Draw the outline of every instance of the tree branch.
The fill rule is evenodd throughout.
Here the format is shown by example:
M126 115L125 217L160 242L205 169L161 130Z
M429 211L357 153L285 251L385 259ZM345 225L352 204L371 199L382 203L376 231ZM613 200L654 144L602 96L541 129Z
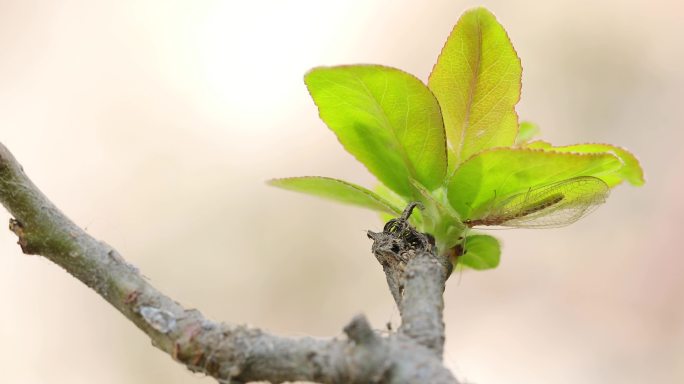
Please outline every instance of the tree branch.
M400 306L400 310L402 321L399 331L411 337L421 344L435 351L441 359L445 338L445 326L443 320L443 295L447 274L447 269L442 260L430 252L421 251L409 260L406 269L405 285L403 299Z
M389 287L400 311L402 322L399 331L419 343L431 349L441 358L445 339L445 329L443 321L443 294L446 280L451 271L452 265L448 258L437 254L433 239L428 235L419 232L408 223L409 216L418 203L411 203L406 208L401 217L391 220L386 224L382 233L368 232L368 236L374 240L372 250L385 271Z
M436 271L422 260L431 261L431 257L415 257L409 263L401 308L404 319L401 332L383 338L372 330L364 317L358 315L345 329L348 340L322 340L310 338L284 338L245 326L211 322L197 310L185 308L159 291L146 281L135 267L129 264L110 246L93 238L78 227L55 207L28 178L10 152L0 143L0 201L14 218L10 220L10 228L19 238L18 242L25 254L42 254L94 290L149 336L155 346L192 370L210 375L222 382L244 382L262 380L277 382L302 380L328 383L458 383L442 364L440 356L443 339L443 325L441 321L441 296L443 281L438 279L434 284L426 282ZM436 343L425 329L435 324L442 338ZM438 294L439 299L426 300L425 311L417 303L421 297ZM433 321L438 306L440 318L438 324Z

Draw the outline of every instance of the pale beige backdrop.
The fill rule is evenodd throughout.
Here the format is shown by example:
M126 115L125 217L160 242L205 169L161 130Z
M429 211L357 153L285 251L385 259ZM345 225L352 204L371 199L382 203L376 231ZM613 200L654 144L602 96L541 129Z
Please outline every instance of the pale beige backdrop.
M380 228L381 223L373 213L270 188L264 180L291 175L332 175L372 187L374 179L339 146L333 134L322 124L302 82L302 75L313 66L352 63L378 63L398 67L426 79L445 39L462 11L479 3L471 1L115 1L39 1L0 0L0 141L10 148L36 183L76 222L115 247L161 289L188 306L199 308L212 318L256 325L284 335L339 336L347 320L364 311L378 328L399 319L363 230ZM576 225L564 229L498 231L505 245L501 268L494 271L452 276L446 290L447 364L465 382L488 384L684 383L684 256L682 251L684 90L682 2L674 1L567 1L483 1L506 27L524 64L521 116L541 124L544 138L560 144L591 141L621 144L639 155L649 180L645 188L617 187L606 205ZM10 384L79 383L210 383L214 380L194 375L152 347L146 337L86 287L41 257L22 255L11 232L0 229L0 382ZM2 209L0 223L10 216Z

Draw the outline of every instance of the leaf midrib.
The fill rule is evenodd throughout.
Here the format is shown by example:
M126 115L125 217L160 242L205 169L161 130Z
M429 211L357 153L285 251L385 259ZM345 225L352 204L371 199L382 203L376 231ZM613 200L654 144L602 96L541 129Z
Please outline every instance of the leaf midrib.
M411 177L416 179L416 172L411 162L401 141L397 135L395 127L389 120L387 114L382 106L382 100L378 100L366 85L362 78L356 73L352 72L352 76L359 82L368 96L373 102L374 107L379 115L381 116L383 124L390 132L392 138L394 139L394 143ZM383 93L382 99L384 99L384 95L387 89L387 77L383 76L385 84L385 89ZM409 104L408 99L407 100L407 104Z
M469 90L468 100L466 104L466 111L461 131L461 136L458 150L456 154L456 164L461 164L461 157L467 130L470 120L474 97L475 97L477 84L479 79L479 75L482 58L482 29L479 15L476 15L477 37L477 52L475 64L471 68L473 71L473 75L471 79Z

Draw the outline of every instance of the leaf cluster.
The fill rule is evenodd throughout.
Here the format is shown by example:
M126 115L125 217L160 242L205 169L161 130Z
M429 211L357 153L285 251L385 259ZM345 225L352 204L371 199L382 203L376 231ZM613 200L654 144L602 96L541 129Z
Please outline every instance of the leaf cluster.
M548 226L559 226L578 219L606 197L608 190L624 181L638 186L644 183L642 170L636 158L625 149L609 144L580 144L568 146L555 146L543 141L530 141L540 131L534 123L519 122L515 107L520 98L522 69L520 61L505 30L488 10L478 7L464 13L450 34L426 83L399 69L378 65L350 65L314 68L305 75L305 83L319 111L320 117L335 134L344 148L366 167L381 183L372 190L341 180L324 177L297 177L271 180L269 184L375 210L396 217L409 202L421 201L425 209L412 217L412 224L422 231L433 235L440 253L450 255L461 265L476 269L492 268L499 264L500 244L495 237L467 232L472 223L517 226L512 223L524 223L526 216L547 217ZM560 218L555 221L548 218L553 214ZM556 195L542 194L552 189Z

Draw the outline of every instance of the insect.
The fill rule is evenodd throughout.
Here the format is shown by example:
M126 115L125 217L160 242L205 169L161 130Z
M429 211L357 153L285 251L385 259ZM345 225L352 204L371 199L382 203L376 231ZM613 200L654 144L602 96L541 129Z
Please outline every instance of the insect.
M609 187L603 180L590 176L580 176L545 185L531 188L526 192L515 194L494 205L485 215L479 218L465 220L464 222L468 227L481 226L498 226L520 228L551 228L560 227L571 224L588 214L605 201L609 193Z

